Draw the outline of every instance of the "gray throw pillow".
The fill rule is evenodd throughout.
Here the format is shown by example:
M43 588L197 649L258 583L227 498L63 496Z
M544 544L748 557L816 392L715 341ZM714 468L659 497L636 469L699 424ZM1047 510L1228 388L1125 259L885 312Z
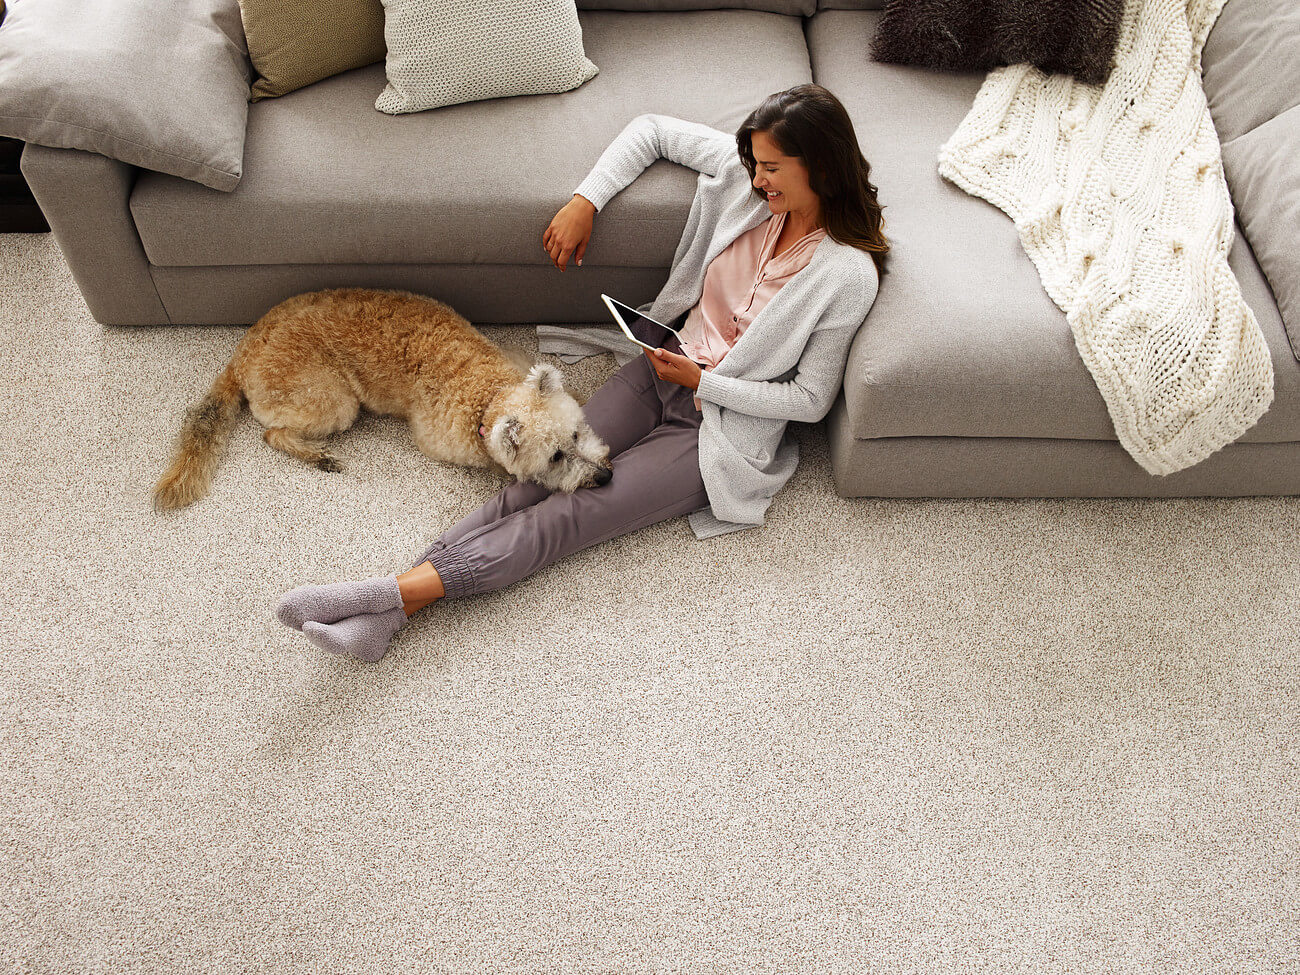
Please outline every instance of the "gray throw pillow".
M1222 9L1205 41L1201 57L1203 86L1220 141L1226 143L1300 104L1300 3L1274 0L1230 0Z
M234 190L241 177L251 72L237 0L9 0L0 31L0 135L55 148L73 148L95 152L136 166L189 179L222 191Z
M392 114L407 113L472 101L519 95L564 92L577 87L599 73L597 67L585 57L581 31L574 0L495 0L489 4L476 0L384 0L387 85L377 100L376 109Z
M1271 287L1294 355L1300 360L1300 249L1297 245L1297 233L1300 228L1300 105L1223 144L1222 155L1225 174L1242 229Z
M934 70L973 71L1026 62L1047 73L1064 73L1088 84L1104 84L1111 72L1125 0L887 0L871 46L870 54L875 61L907 64Z
M1202 53L1203 85L1222 148L1224 173L1242 230L1271 287L1295 358L1300 359L1300 250L1297 246L1297 230L1300 226L1300 57L1300 7L1292 3L1278 3L1274 0L1232 0L1224 6L1208 35Z

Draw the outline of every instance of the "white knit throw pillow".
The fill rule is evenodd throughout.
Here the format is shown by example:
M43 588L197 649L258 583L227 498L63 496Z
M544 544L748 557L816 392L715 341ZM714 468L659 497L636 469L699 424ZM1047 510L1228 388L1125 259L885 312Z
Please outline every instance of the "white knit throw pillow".
M387 84L376 103L376 109L391 114L407 113L472 101L526 94L557 93L573 89L595 76L599 70L584 54L581 29L574 0L384 0Z

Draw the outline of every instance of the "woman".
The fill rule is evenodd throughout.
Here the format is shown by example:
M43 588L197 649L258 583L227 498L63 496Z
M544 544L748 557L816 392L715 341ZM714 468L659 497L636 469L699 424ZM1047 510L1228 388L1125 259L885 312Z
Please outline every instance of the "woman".
M583 405L587 421L609 446L614 477L603 486L564 495L527 482L510 485L435 541L408 572L360 581L297 588L281 599L276 615L325 650L378 661L407 617L433 601L500 589L581 548L686 513L698 538L760 525L772 498L793 473L798 461L797 443L785 434L788 421L815 422L824 418L839 390L850 344L873 303L889 244L881 232L882 212L848 114L838 99L823 87L809 83L770 96L745 120L734 137L702 125L661 115L640 115L622 131L543 233L542 244L561 273L573 257L580 266L592 232L594 214L656 159L666 158L702 173L667 283L645 313L662 323L684 319L682 339L628 361Z

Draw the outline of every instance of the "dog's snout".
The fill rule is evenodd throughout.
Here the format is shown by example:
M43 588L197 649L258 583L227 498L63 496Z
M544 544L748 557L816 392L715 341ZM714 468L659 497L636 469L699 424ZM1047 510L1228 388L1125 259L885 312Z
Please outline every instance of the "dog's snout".
M599 468L595 476L595 482L597 487L603 486L611 481L613 475L611 470L607 468Z

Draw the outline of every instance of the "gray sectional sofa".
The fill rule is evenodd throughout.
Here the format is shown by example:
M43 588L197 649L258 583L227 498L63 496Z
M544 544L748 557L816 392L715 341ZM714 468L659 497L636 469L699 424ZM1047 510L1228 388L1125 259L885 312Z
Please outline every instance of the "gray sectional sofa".
M845 102L873 171L893 249L877 300L852 347L841 395L826 420L836 489L845 496L1152 496L1300 494L1300 367L1276 300L1239 224L1229 262L1273 352L1274 405L1243 437L1195 466L1162 478L1146 473L1118 444L1103 400L1076 350L1065 316L1049 299L1006 214L939 178L935 154L969 109L984 74L946 74L870 61L867 50L885 0L752 0L720 9L705 0L578 0L585 50L601 73L573 92L482 101L404 116L385 115L373 107L385 79L381 62L249 106L242 181L228 193L77 150L28 146L21 164L96 319L107 324L248 324L282 298L304 291L342 285L405 288L440 297L476 323L606 324L601 291L638 303L651 301L664 281L695 190L696 173L658 161L599 214L583 266L559 274L540 245L541 233L621 127L642 112L676 115L731 132L768 93L815 80ZM1205 51L1205 77L1217 126L1231 113L1240 78L1210 92L1214 38ZM1237 6L1259 0L1229 0L1216 32Z

